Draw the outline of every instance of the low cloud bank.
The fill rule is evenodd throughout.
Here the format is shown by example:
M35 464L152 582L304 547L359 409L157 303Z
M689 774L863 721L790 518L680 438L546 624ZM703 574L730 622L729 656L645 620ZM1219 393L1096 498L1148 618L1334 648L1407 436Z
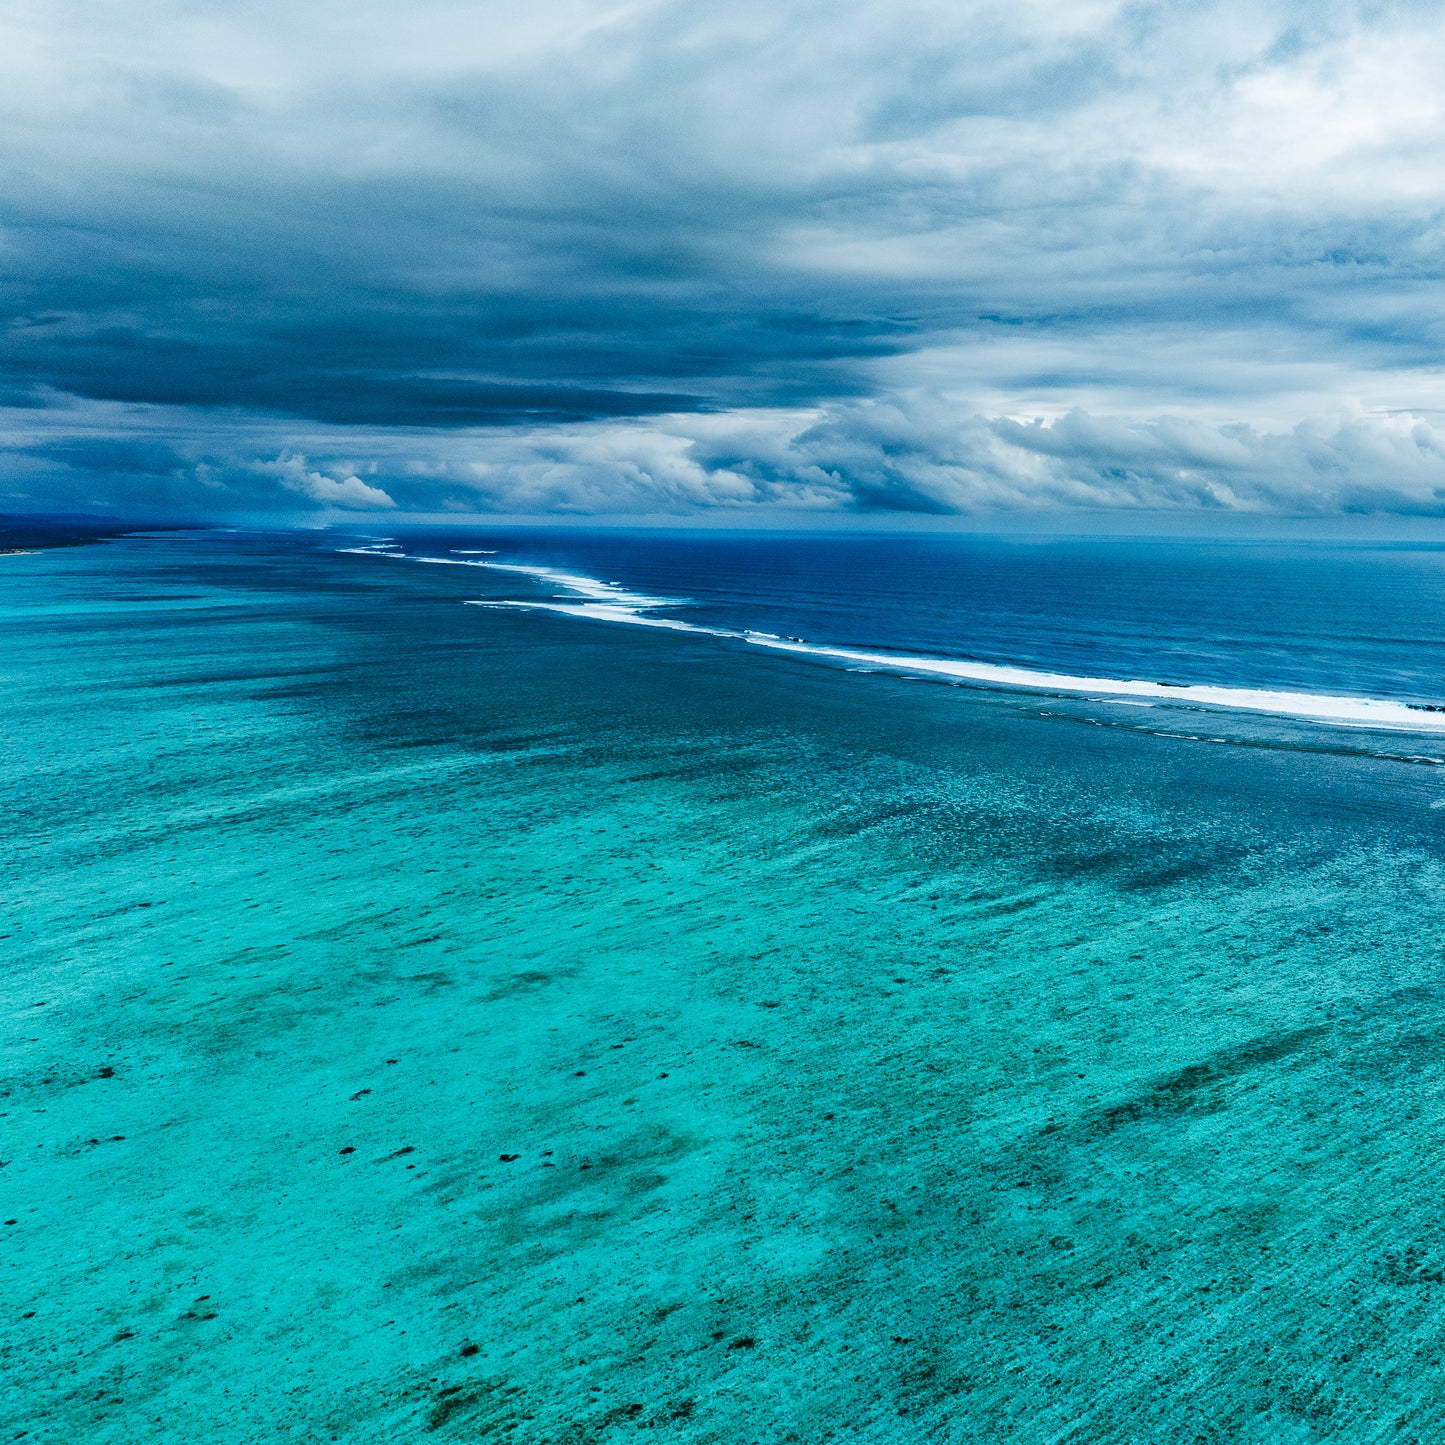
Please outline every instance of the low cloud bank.
M120 494L141 511L202 513L403 511L523 515L689 515L701 512L981 516L1002 512L1142 510L1207 514L1445 516L1445 429L1423 415L1356 414L1310 420L1279 432L1181 417L1127 418L1074 409L1049 420L979 415L935 394L838 402L805 410L722 413L501 431L258 438L203 430L182 439L42 438L0 453L0 493L16 505L98 506Z

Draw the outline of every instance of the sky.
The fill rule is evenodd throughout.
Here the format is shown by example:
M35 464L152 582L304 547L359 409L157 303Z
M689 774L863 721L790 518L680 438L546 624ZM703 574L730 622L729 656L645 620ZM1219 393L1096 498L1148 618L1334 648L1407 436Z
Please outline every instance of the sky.
M974 520L1002 515L1317 519L1445 517L1445 10L1427 3L978 0L530 0L527 5L426 0L126 0L11 0L0 12L0 511L91 511L164 516L675 518L750 523L774 517Z

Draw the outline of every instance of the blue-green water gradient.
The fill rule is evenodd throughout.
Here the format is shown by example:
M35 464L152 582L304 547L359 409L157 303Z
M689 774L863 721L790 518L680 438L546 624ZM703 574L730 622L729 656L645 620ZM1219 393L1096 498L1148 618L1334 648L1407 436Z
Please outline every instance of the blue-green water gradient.
M525 579L341 553L318 538L198 532L0 559L5 1096L0 1102L5 1438L47 1441L951 1442L1439 1441L1445 1337L1445 773L1425 760L1439 745L1258 721L1170 736L1102 707L851 672L714 638L462 602L519 595Z

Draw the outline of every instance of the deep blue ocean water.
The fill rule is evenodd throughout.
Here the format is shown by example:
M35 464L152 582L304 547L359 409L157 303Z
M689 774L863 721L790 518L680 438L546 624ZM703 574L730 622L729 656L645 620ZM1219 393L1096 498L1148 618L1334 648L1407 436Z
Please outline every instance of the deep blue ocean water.
M341 554L386 565L442 564L465 572L466 581L448 583L478 601L559 608L580 618L709 632L861 671L896 668L923 680L1000 689L987 678L920 673L920 668L967 670L974 664L1019 671L1002 688L1055 701L1098 722L1311 748L1379 750L1432 763L1445 760L1445 675L1445 547L947 537L548 533L535 531L473 535L417 532L394 538L356 537ZM1384 728L1335 704L1352 699L1385 706ZM1145 697L1118 695L1137 681L1153 688ZM609 589L633 616L618 616ZM1200 687L1232 704L1220 708Z
M975 659L1090 676L1379 696L1445 704L1445 545L1248 543L1116 539L868 536L551 533L485 532L460 540L452 533L408 533L398 541L407 554L448 556L477 547L496 548L495 560L529 563L590 575L651 596L684 599L686 620L732 629L751 628L833 644Z
M12 1438L65 1442L314 1440L1135 1442L1434 1441L1445 1435L1445 838L1441 652L1442 551L1415 548L377 528L374 533L161 533L0 559L0 780L6 1068L0 1122L4 1419ZM1090 687L1013 686L922 671L916 658L1005 665L1058 675L1394 702L1390 725Z

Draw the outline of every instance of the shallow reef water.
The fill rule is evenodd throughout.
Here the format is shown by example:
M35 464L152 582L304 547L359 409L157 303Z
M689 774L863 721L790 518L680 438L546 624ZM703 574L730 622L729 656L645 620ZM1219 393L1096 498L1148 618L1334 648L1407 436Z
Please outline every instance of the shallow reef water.
M1171 736L1066 702L845 670L712 637L463 604L528 580L344 553L311 537L195 533L148 536L0 559L4 1054L0 1171L5 1439L48 1442L226 1441L797 1442L1427 1442L1445 1439L1445 776L1400 745L1335 749L1268 732Z

